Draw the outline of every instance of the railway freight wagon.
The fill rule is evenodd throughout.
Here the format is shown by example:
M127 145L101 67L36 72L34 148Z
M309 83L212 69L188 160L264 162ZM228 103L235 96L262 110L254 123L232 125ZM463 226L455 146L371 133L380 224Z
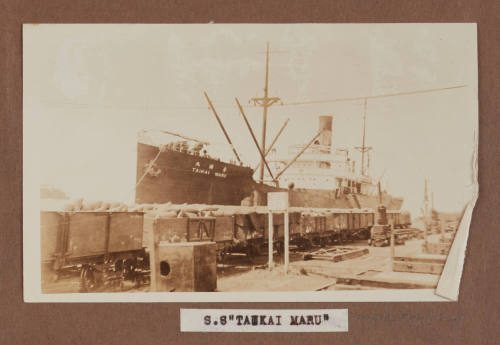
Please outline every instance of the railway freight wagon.
M405 211L402 211L400 217L401 227L404 228L408 228L412 225L411 220L411 215L409 212Z
M143 246L143 212L63 212L41 211L41 240L42 282L49 280L57 280L60 275L72 272L80 273L81 291L90 291L95 290L102 285L116 285L123 286L125 279L140 284L149 276L149 260Z
M358 238L363 240L369 236L369 232L374 223L375 216L373 211L369 210L357 210L359 209L346 210L340 209L342 210L332 210L328 212L326 217L327 223L327 231L331 236L332 240L340 242L344 242Z
M400 229L407 228L411 226L411 216L409 212L404 212L392 210L388 210L387 213L386 211L387 215L388 224L392 225L396 229Z
M354 210L351 214L353 218L353 226L350 230L350 234L351 238L367 239L370 234L370 230L375 223L375 213L371 210Z
M196 242L205 241L216 242L218 258L223 259L226 254L234 252L245 253L251 258L259 254L268 242L268 214L266 208L236 208L199 213L179 211L151 212L41 212L42 273L44 278L51 277L57 278L60 274L69 271L75 271L80 274L82 291L92 291L104 284L121 284L128 279L138 284L147 281L149 272L149 250L152 242ZM375 213L371 210L345 209L307 210L291 208L289 214L289 231L291 244L306 249L313 244L341 243L356 238L364 238L374 224ZM284 237L284 214L273 214L273 240L279 253L282 249ZM401 217L398 212L388 212L389 221L396 226L403 226L408 222L409 216ZM152 237L153 232L157 238Z

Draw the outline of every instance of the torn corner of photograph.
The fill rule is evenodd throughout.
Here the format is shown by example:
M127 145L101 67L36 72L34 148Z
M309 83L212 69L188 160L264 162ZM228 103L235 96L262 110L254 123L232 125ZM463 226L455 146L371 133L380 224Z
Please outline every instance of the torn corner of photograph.
M475 205L479 196L478 167L478 145L477 138L478 128L476 125L475 134L475 147L472 162L472 168L473 182L471 185L471 199L465 207L457 230L438 284L436 288L436 294L452 301L458 301L460 285L465 259L470 226Z

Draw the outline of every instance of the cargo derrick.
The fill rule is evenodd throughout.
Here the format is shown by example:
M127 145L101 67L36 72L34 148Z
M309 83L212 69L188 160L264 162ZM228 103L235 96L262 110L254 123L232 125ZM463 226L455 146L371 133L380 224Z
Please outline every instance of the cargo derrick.
M363 121L363 139L362 146L357 148L362 153L361 175L355 175L355 162L349 158L349 152L346 148L333 149L332 144L332 116L320 116L320 123L317 135L307 145L294 145L291 157L274 161L268 161L267 156L281 134L288 121L280 129L270 145L266 148L266 129L268 118L268 108L275 104L282 103L279 97L269 97L269 69L270 51L268 42L266 52L264 95L250 100L254 105L263 107L262 136L260 145L240 103L236 98L237 107L248 129L260 157L260 163L253 169L244 166L227 130L212 101L204 91L204 96L238 163L228 162L202 154L203 150L190 150L187 145L177 146L157 147L143 143L138 143L138 153L136 203L189 203L235 205L267 205L267 192L286 191L286 186L293 187L289 191L291 195L291 206L323 208L377 208L375 187L367 173L370 163L365 168L365 154L372 148L366 146L366 125L367 97L361 98L364 102ZM385 192L383 199L389 209L400 210L402 199L394 198ZM258 171L259 177L256 182L252 177ZM187 140L203 141L176 135Z

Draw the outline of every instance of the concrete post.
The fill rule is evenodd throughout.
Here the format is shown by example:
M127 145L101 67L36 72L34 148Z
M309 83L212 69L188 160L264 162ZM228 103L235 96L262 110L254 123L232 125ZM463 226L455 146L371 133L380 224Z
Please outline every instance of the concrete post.
M289 261L289 219L288 206L284 214L284 263L284 267L285 275L286 275L288 271Z
M272 271L273 265L273 229L274 231L273 222L273 213L269 210L268 217L268 269Z
M394 227L391 223L391 236L390 240L391 252L391 266L394 261L395 253L395 240Z

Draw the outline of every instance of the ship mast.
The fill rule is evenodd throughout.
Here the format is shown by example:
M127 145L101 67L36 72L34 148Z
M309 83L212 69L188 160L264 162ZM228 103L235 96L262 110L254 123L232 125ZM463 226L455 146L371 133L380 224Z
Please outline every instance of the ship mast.
M267 42L266 57L266 71L265 76L264 97L256 98L252 98L251 100L254 104L263 107L263 120L262 131L261 146L260 148L262 152L266 152L266 137L267 115L267 109L275 103L281 100L279 97L268 97L269 67L269 42ZM260 166L259 181L262 184L264 180L264 168L265 162L264 157L262 157Z
M365 166L365 153L368 153L371 149L372 151L372 147L367 147L366 144L366 120L367 102L367 98L364 98L363 122L362 147L355 147L355 149L361 152L361 175L365 176L366 175Z
M429 207L428 188L428 182L426 178L424 181L424 221L426 226L428 225L429 219Z

